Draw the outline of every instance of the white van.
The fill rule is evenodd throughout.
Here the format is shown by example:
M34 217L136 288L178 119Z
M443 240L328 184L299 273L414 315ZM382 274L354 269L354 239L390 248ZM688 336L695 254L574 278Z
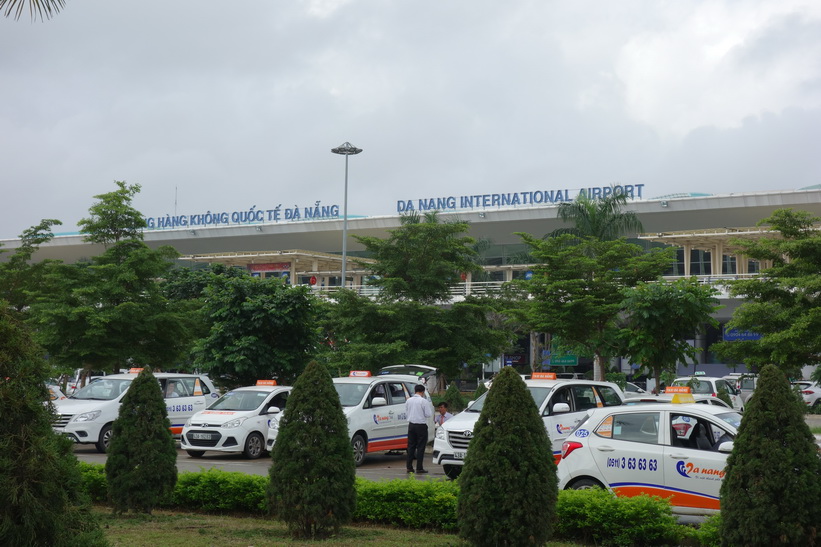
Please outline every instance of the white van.
M577 379L557 379L555 373L546 373L536 372L525 383L539 411L552 444L554 457L557 462L561 457L561 446L565 438L587 414L590 409L623 405L625 398L622 391L615 383ZM442 465L445 473L451 479L456 478L461 472L469 444L473 436L475 425L483 408L488 393L484 394L470 404L467 409L446 421L436 432L433 449L433 463Z
M269 425L285 408L287 399L292 388L288 386L278 386L275 380L259 380L255 386L242 387L229 391L210 405L207 409L195 414L186 422L181 435L181 448L194 458L202 457L206 451L215 451L227 453L241 453L248 459L259 459L265 452L268 435Z
M99 452L106 452L111 439L112 422L118 417L121 401L130 384L137 376L141 369L131 369L130 373L104 376L80 389L68 398L54 401L57 418L52 427L55 431L68 437L77 444L94 444ZM220 396L207 376L192 374L154 373L160 383L166 402L166 407L171 426L171 431L176 437L180 434L187 419L195 413L205 409L208 403Z
M405 405L408 398L414 395L414 387L421 382L416 376L393 374L384 374L373 377L369 371L351 371L349 377L333 379L348 425L348 429L356 465L360 466L368 453L397 450L407 451L407 442L408 424ZM274 419L269 430L267 446L269 450L273 447L278 431L278 422ZM433 415L428 423L429 443L433 438L434 430ZM430 396L426 390L426 396L430 401Z
M735 383L719 377L710 377L703 375L697 374L693 376L676 378L671 385L675 387L690 386L693 394L709 394L714 397L718 397L719 390L723 388L728 393L733 408L739 412L744 412L744 402L735 386Z

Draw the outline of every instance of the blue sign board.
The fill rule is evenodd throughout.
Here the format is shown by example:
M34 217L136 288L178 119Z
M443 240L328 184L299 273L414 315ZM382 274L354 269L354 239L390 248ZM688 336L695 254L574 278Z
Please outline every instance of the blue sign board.
M723 328L723 341L749 341L761 339L761 334L748 330L728 329L725 325Z

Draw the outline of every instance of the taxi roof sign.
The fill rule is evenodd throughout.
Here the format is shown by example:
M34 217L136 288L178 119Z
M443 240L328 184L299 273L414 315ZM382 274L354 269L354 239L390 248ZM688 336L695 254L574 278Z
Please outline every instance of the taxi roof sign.
M696 402L694 396L689 393L677 393L672 396L671 402L675 404L694 403Z
M144 369L140 367L141 368L130 368L128 372L133 374L137 374L141 373Z
M669 393L672 394L691 393L691 388L688 386L670 386L665 388L664 392L665 394Z
M259 379L261 380L257 380L256 385L259 386L277 386L277 381L274 379Z
M531 379L553 380L557 379L556 373L552 372L535 372L531 375Z
M368 371L356 371L352 370L349 374L349 377L370 377L372 372Z

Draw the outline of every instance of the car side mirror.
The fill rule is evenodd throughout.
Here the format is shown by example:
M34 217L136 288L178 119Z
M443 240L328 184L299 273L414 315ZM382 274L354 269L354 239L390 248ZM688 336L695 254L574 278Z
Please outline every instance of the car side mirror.
M731 453L733 449L734 443L731 441L728 441L721 443L718 448L718 451L722 453Z
M561 402L563 403L557 403L553 405L552 409L552 413L555 414L565 413L570 412L570 407L568 403Z
M281 409L275 406L274 407L270 407L266 412L267 415L277 414L281 412Z
M371 402L371 407L386 406L387 402L385 398L383 397L374 397Z

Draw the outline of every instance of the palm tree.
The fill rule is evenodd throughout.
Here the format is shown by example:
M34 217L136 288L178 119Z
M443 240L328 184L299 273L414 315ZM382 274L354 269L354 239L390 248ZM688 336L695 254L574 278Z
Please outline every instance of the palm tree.
M545 237L553 237L565 234L594 237L601 240L614 240L627 233L637 233L643 231L643 227L636 214L631 211L622 211L622 207L627 204L627 196L622 193L616 194L615 192L604 198L592 198L582 194L571 202L565 202L559 205L558 216L563 221L573 223L574 227L558 228Z
M0 0L0 11L4 11L4 17L14 16L15 20L18 20L27 4L32 19L40 18L41 20L48 19L57 14L61 9L65 7L65 0Z

